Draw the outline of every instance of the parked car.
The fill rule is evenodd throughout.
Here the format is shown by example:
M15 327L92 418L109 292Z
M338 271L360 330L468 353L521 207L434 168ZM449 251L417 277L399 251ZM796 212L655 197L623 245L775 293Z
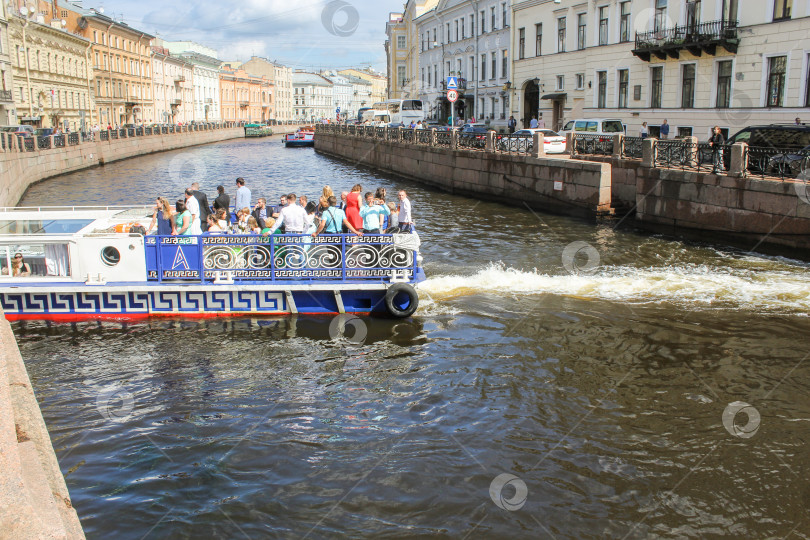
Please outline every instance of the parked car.
M565 152L566 146L566 138L552 130L544 128L535 128L531 129L522 129L517 131L512 135L522 136L530 139L526 145L527 152L533 148L533 137L534 133L539 132L543 134L544 138L544 152L547 154L561 154ZM520 148L521 142L512 137L508 137L498 136L498 142L499 148L503 151L516 151Z
M44 137L49 136L54 134L54 129L52 128L39 128L34 131L34 136L39 137Z
M19 136L28 137L34 136L35 128L30 125L12 125L2 127L2 132L10 132L15 134Z
M586 119L576 119L568 121L559 133L561 136L565 137L567 133L577 133L606 135L612 136L612 135L624 133L624 125L620 119L610 118L588 118Z
M810 125L802 124L771 124L746 127L729 137L727 144L743 142L748 144L749 171L782 176L797 176L803 171L810 167ZM730 152L726 152L724 158L726 169L730 166Z

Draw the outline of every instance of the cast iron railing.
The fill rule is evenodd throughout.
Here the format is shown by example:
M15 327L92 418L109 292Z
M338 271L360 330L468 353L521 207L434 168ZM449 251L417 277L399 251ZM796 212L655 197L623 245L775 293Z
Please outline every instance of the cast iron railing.
M627 159L627 158L640 159L643 157L642 144L644 139L640 137L628 137L624 136L622 140L621 157Z
M54 148L64 148L66 143L65 136L63 135L58 135L53 137L53 144Z
M432 134L430 130L424 129L416 129L415 132L416 137L416 141L418 144L431 145L432 143Z
M768 147L746 146L747 162L747 176L775 177L783 180L787 178L799 178L806 181L810 179L810 151L803 149L787 150Z
M506 134L497 136L496 147L498 151L506 153L525 154L529 154L533 146L533 137L530 135L522 135Z
M613 152L613 135L603 135L580 133L576 133L573 148L573 154L590 154L611 155Z
M79 133L72 133L68 134L68 143L70 146L74 146L80 144L80 138Z
M37 148L40 149L47 149L51 148L51 142L50 137L46 136L39 136L41 137L37 137Z

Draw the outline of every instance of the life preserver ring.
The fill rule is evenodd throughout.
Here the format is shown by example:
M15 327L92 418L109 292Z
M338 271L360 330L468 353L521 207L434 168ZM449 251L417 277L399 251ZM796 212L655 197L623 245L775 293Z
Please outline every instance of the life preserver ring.
M416 310L418 306L418 296L416 291L411 285L404 283L395 283L388 288L385 295L385 305L390 314L396 317L403 318L412 315Z

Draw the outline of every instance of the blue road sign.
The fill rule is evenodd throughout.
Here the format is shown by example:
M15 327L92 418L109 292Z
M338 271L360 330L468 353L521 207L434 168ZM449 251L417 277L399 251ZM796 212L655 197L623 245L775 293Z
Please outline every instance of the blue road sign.
M456 77L447 77L447 82L446 87L448 90L452 89L456 89L458 88L457 79Z
M339 106L337 109L336 107L336 113L339 113L341 109L340 108Z

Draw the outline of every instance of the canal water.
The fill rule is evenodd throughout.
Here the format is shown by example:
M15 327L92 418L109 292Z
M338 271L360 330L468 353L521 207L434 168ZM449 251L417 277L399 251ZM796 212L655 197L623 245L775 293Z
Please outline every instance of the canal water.
M232 194L235 176L244 176L254 195L272 200L289 191L315 198L325 183L337 190L406 187L412 199L429 279L420 287L420 311L410 320L306 318L208 320L156 319L140 323L15 324L15 331L75 505L89 538L337 538L420 537L471 538L777 538L810 533L808 471L810 464L810 339L810 269L806 263L636 233L630 229L531 212L518 198L510 206L450 195L315 154L312 149L286 149L275 139L234 141L138 158L46 181L30 189L22 204L142 204L161 194L174 199L196 177L211 199L219 182Z

